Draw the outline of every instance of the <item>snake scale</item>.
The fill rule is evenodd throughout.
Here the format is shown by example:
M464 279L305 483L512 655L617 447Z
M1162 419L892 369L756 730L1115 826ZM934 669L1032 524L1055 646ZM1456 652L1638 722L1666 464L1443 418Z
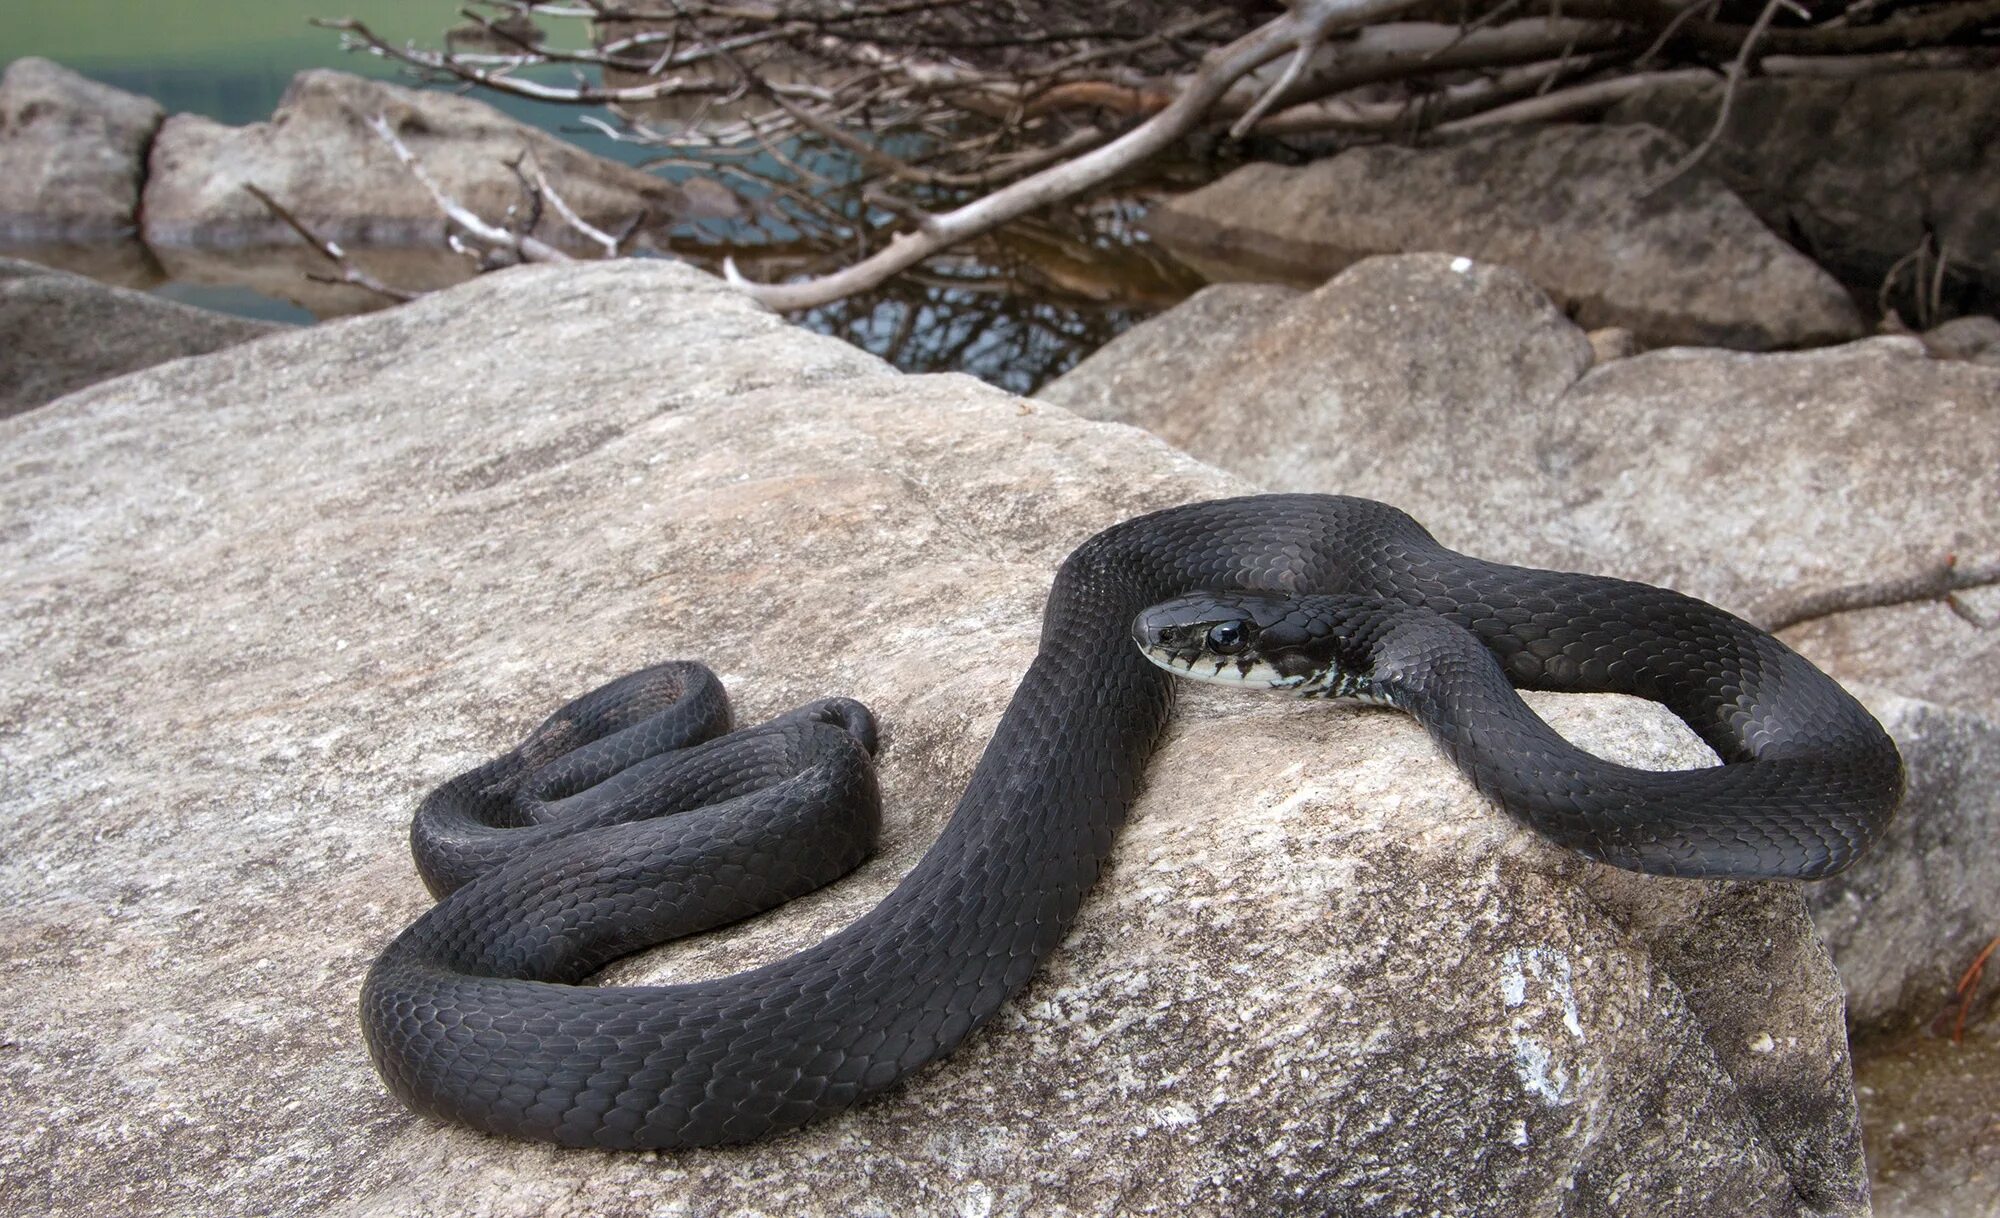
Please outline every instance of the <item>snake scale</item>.
M1481 789L1559 843L1619 866L1680 876L1822 878L1848 865L1882 833L1902 792L1902 762L1886 733L1842 687L1767 634L1706 603L1644 584L1486 563L1445 549L1403 512L1369 500L1286 494L1187 504L1123 522L1086 541L1060 566L1047 602L1039 649L941 836L887 899L845 929L801 952L738 975L661 987L576 985L609 960L659 941L742 918L845 873L872 848L877 816L873 721L859 704L835 698L733 734L719 687L699 665L659 665L567 705L517 750L443 786L420 809L414 838L421 871L442 900L386 948L363 983L361 1021L376 1066L394 1093L417 1109L495 1133L601 1148L670 1148L742 1141L818 1119L883 1090L950 1051L1024 985L1069 928L1111 848L1172 705L1171 679L1132 639L1163 653L1195 654L1173 629L1214 626L1214 594L1269 594L1287 603L1249 602L1246 621L1274 630L1288 616L1337 616L1350 685L1411 709ZM1523 705L1507 709L1513 688L1632 693L1665 704L1714 748L1722 766L1655 774L1578 763Z

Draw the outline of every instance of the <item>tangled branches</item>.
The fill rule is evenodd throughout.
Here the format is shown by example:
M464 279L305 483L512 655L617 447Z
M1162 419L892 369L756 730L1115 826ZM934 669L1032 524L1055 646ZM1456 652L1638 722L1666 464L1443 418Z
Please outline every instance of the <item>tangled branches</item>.
M1065 0L972 4L964 0L548 0L481 0L441 51L390 45L357 20L327 21L353 46L425 74L520 97L603 108L611 117L583 119L608 135L657 150L657 165L719 177L757 205L775 246L803 252L798 283L753 283L730 266L733 282L776 309L809 309L873 287L943 250L1063 201L1100 191L1193 137L1346 143L1419 137L1493 123L1586 115L1662 77L1693 73L1725 81L1723 119L1736 82L1756 73L1857 73L1992 59L2000 42L2000 0L1915 4L1886 0L1804 4L1789 0L1294 0L1283 8L1257 0L1189 7L1164 0L1110 7ZM582 37L551 36L560 23Z

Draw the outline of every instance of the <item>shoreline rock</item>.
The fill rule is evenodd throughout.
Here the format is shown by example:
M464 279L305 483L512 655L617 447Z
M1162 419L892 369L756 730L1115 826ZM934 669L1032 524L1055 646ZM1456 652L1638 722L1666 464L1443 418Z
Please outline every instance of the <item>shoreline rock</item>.
M1760 350L1802 347L1859 338L1864 326L1852 301L1833 279L1772 233L1722 185L1697 169L1655 189L1656 181L1684 152L1679 142L1646 126L1553 125L1492 133L1425 150L1386 145L1357 148L1295 168L1257 162L1153 210L1145 224L1155 241L1214 280L1265 279L1311 289L1369 256L1438 251L1516 268L1548 293L1585 328L1622 327L1648 346L1691 344Z
M685 215L727 214L735 200L712 182L697 191L585 152L475 100L322 69L299 72L268 121L234 129L200 116L179 113L166 120L151 150L143 204L144 238L152 247L294 244L298 238L243 188L256 183L328 240L388 245L444 245L447 221L430 195L367 124L376 115L384 116L447 194L493 224L528 205L528 195L508 162L525 157L524 171L539 165L576 213L598 227L657 236ZM549 206L532 232L548 242L581 249L589 242Z
M43 58L24 57L13 60L0 77L0 243L112 241L135 232L147 151L165 115L154 101L99 83Z
M1932 238L1950 262L1942 285L1949 311L2000 311L2000 72L1967 69L1828 78L1752 76L1735 89L1727 123L1704 160L1704 168L1726 183L1775 231L1786 233L1832 274L1872 300L1885 274ZM1720 103L1720 86L1674 83L1648 88L1613 105L1605 121L1649 123L1690 142L1707 139ZM1904 270L1921 276L1902 285L1927 290L1934 261Z
M209 352L291 327L226 315L15 260L0 258L0 417L21 413L91 384L172 359Z

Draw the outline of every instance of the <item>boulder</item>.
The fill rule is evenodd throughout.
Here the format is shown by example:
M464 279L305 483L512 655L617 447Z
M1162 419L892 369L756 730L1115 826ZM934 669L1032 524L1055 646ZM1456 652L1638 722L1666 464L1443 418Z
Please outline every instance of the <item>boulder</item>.
M1991 892L2000 891L2000 855L1977 844L1990 838L2000 763L1993 690L2000 689L2000 631L1959 618L1933 600L1941 573L2000 571L2000 368L1928 358L1915 338L1879 338L1811 352L1756 355L1700 348L1659 351L1594 366L1590 340L1519 273L1437 254L1365 261L1279 310L1198 368L1133 364L1111 345L1042 392L1058 404L1109 382L1120 386L1113 419L1137 424L1270 490L1334 490L1398 502L1453 548L1506 562L1593 571L1675 587L1765 624L1793 624L1785 639L1837 677L1876 692L1869 702L1897 737L1913 774L1900 823L1890 842L1836 884L1814 889L1859 1024L1882 1025L1929 1017L1921 997L1990 936ZM1840 612L1842 603L1877 603L1877 610ZM1145 325L1171 332L1172 312ZM1147 349L1136 330L1123 350Z
M1042 391L1044 400L1069 403L1075 385L1119 384L1113 419L1142 427L1269 490L1334 490L1397 502L1455 548L1506 561L1581 569L1671 585L1759 621L1784 622L1843 589L1933 577L1950 557L1967 569L2000 563L2000 375L1990 368L1928 358L1915 338L1877 338L1817 351L1759 355L1691 348L1656 351L1595 366L1590 339L1520 273L1441 254L1368 260L1294 301L1198 368L1133 366L1112 345ZM1172 312L1145 325L1174 327Z
M1849 1021L1863 1033L1895 1033L1930 1020L1946 1006L1961 973L1995 932L1992 897L2000 882L1993 843L2000 840L2000 587L1990 584L1953 594L1952 604L1913 595L1907 602L1831 613L1795 625L1781 635L1791 646L1870 694L1867 699L1903 749L1910 778L1903 811L1881 846L1883 859L1816 887L1812 895L1818 925L1834 952L1849 992Z
M1145 397L1149 387L1168 384L1206 368L1252 338L1301 292L1296 288L1277 284L1217 283L1201 289L1179 305L1114 337L1084 362L1046 387L1037 395L1091 419L1132 422L1127 409L1127 378L1140 378L1136 396Z
M1902 1032L1933 1020L1950 1005L1958 978L1995 933L1993 894L2000 889L1994 846L2000 830L2000 720L1955 706L1892 694L1843 674L1898 742L1909 775L1902 809L1874 853L1849 871L1813 887L1809 895L1816 921L1836 961L1849 995L1848 1018L1858 1038ZM1788 636L1797 649L1831 671L1841 672L1845 654Z
M1990 362L2000 355L2000 318L1986 315L1970 315L1957 318L1934 327L1921 336L1926 349L1935 357Z
M1295 168L1257 162L1155 209L1145 222L1154 239L1213 280L1270 279L1310 288L1368 256L1437 250L1510 266L1527 275L1587 328L1622 326L1648 346L1686 343L1760 350L1809 346L1859 337L1861 316L1840 285L1764 226L1729 190L1697 168L1654 190L1653 186L1684 153L1681 143L1645 126L1557 125L1495 132L1437 148L1363 147Z
M1034 649L1051 572L1073 545L1115 519L1244 485L1142 434L1013 398L962 376L907 377L840 342L799 332L687 267L629 261L508 270L405 306L146 371L0 424L0 631L12 660L0 670L0 997L8 1064L0 1154L17 1206L59 1218L96 1212L861 1213L1286 1213L1863 1214L1867 1205L1837 984L1795 886L1676 882L1618 873L1552 848L1484 804L1402 716L1208 692L1190 695L1077 927L1029 985L959 1051L873 1103L769 1143L666 1155L559 1153L438 1125L400 1108L372 1076L356 1027L354 997L370 958L427 903L406 853L407 816L425 788L511 742L557 700L621 671L672 655L708 658L751 720L835 691L869 700L887 724L883 853L852 877L775 915L614 966L608 982L696 977L745 967L818 939L879 901L935 836ZM1695 763L1705 751L1659 709L1621 699L1542 698L1537 705L1588 746L1650 766Z
M135 228L147 148L161 124L163 111L156 102L98 83L43 58L15 58L0 76L0 241L15 243L46 241L99 241L131 234Z
M1726 126L1702 162L1775 230L1786 235L1838 277L1870 300L1895 265L1932 240L1947 260L1944 293L1958 310L2000 311L2000 114L2000 72L1970 69L1866 75L1848 78L1749 77L1735 91ZM1610 108L1606 121L1649 123L1692 143L1708 136L1720 106L1720 86L1677 81L1637 92Z
M24 411L91 384L179 357L210 352L289 327L222 314L124 288L107 286L83 277L15 261L0 268L0 418Z
M144 200L144 235L148 244L230 246L297 243L298 238L244 188L253 183L269 193L322 236L340 242L392 245L443 245L447 222L430 194L367 123L383 115L445 193L489 222L502 225L529 206L529 195L509 163L521 160L524 173L539 165L573 211L600 228L621 232L635 223L640 233L659 236L679 218L734 205L711 183L696 191L583 151L470 98L404 87L321 68L297 75L268 121L234 129L196 115L175 115L164 124L153 147ZM531 231L546 241L579 249L595 249L549 206Z
M0 257L0 281L43 276L58 273L56 269L33 261L19 258Z

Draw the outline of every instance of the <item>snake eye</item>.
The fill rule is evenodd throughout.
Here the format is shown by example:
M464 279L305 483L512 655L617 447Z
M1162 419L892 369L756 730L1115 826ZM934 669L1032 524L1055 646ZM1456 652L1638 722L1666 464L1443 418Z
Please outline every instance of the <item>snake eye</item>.
M1217 624L1211 627L1207 635L1207 645L1210 650L1223 655L1232 655L1241 651L1245 644L1243 628L1239 622L1230 621Z

